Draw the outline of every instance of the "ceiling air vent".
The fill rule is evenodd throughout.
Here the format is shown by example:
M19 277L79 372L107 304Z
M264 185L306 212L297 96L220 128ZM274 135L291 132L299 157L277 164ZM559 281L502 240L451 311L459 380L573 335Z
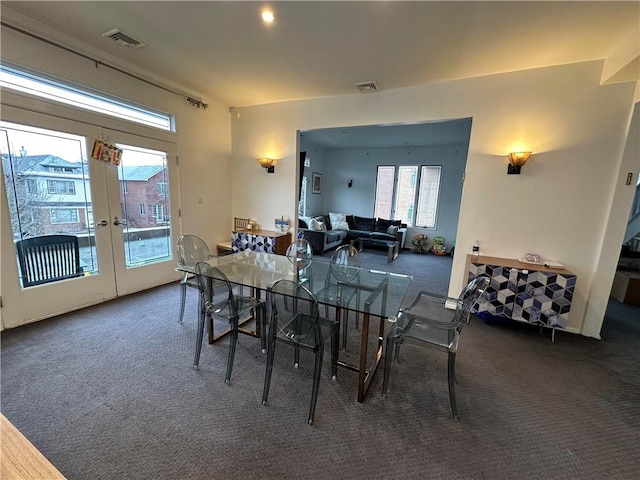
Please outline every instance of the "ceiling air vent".
M380 89L377 83L378 82L362 82L364 83L359 83L355 84L355 85L361 93L366 93L379 91Z
M133 38L127 34L123 32L117 28L105 32L101 36L111 38L115 42L119 44L128 48L134 49L139 48L146 46L146 44Z

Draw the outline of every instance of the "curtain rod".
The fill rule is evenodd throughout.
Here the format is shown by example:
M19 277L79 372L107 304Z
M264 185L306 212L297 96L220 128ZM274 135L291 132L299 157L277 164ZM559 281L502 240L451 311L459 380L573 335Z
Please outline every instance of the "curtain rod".
M95 64L96 68L100 65L155 87L183 98L193 106L204 109L208 108L209 105L197 99L191 97L181 92L177 91L134 74L115 66L109 64L58 43L5 22L0 20L1 25L20 33L68 52L90 61Z

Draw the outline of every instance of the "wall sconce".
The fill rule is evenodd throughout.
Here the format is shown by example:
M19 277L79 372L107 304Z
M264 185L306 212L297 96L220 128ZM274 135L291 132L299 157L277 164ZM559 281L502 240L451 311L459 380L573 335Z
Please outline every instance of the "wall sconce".
M507 172L507 174L521 174L521 167L526 163L530 156L531 156L532 152L511 152L508 156L509 162Z
M353 184L353 180L351 178L348 182L348 188L352 188Z
M275 168L273 165L274 160L269 158L258 158L258 161L261 166L265 169L267 173L273 173L275 172Z

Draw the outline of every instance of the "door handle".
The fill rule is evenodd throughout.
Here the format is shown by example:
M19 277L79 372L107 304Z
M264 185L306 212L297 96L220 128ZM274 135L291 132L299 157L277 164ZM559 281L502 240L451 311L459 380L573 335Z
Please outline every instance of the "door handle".
M113 225L115 226L119 226L126 227L126 222L120 220L119 217L115 216L113 221Z
M95 224L95 227L104 227L108 226L108 221L104 219L99 222L100 223Z

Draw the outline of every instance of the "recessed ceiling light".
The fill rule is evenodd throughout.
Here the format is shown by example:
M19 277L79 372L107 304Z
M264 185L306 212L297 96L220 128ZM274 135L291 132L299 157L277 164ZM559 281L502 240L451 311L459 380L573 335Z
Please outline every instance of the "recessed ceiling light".
M274 16L273 12L269 10L264 10L261 14L262 19L265 23L269 23L268 24L273 22L275 17Z

